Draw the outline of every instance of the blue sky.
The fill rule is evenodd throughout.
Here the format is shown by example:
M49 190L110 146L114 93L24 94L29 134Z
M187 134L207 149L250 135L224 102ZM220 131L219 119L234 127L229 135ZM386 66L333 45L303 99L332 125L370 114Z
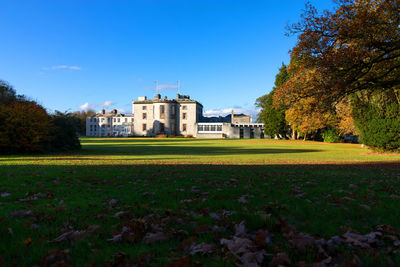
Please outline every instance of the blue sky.
M296 44L296 37L285 37L285 25L298 21L305 4L303 0L284 1L186 0L94 1L72 0L33 1L1 0L0 40L0 78L12 84L19 94L24 94L37 101L49 110L72 111L90 107L96 110L118 108L130 114L132 100L143 95L153 97L155 93L154 80L159 80L160 94L175 98L177 80L181 81L181 92L202 103L207 115L223 114L234 108L236 112L254 113L254 103L256 98L270 91L273 85L275 76L282 62L289 63L289 50ZM333 7L331 0L310 2L320 10Z

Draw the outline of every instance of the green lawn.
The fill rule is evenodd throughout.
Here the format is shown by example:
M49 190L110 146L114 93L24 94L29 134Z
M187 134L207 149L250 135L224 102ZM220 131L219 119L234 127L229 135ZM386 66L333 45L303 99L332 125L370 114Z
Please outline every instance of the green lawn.
M273 261L272 265L305 263L354 264L370 266L400 265L400 197L400 155L390 154L380 155L354 144L327 144L315 142L268 140L222 140L170 138L162 139L133 138L129 139L82 138L82 150L75 153L0 157L0 266L47 266L63 262L74 266L107 265L122 266L128 264L161 266L175 262L175 266L189 266L197 264L208 266L226 266L255 263L266 265Z

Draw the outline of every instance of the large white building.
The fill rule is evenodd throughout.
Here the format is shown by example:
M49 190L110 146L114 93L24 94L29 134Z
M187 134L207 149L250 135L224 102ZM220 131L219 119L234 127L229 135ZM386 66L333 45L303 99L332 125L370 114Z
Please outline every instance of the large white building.
M101 113L97 113L96 115L86 118L86 136L98 136L102 137L109 136L132 136L133 134L134 116L132 115L119 114L115 109L110 113L105 113L104 108Z
M201 138L264 138L263 128L263 124L252 123L252 117L242 114L231 114L225 117L203 117L203 108L202 104L186 95L177 95L176 99L161 98L159 93L152 99L142 96L132 102L132 115L128 115L118 114L116 110L110 113L103 112L87 118L86 134L89 136L155 136L159 135L174 136L189 136Z

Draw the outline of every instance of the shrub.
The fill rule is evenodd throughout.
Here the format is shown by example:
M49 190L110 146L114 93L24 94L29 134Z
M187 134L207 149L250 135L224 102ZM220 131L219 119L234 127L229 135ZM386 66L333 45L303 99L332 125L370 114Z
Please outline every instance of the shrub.
M29 153L39 153L41 152L80 149L80 143L76 134L77 130L76 123L78 119L68 114L57 112L53 115L49 115L43 107L34 101L29 101L23 96L17 95L14 89L6 82L0 80L0 154L6 154Z
M331 143L337 143L342 141L335 128L326 128L322 133L322 137L324 142Z
M53 125L51 118L43 107L32 101L15 101L8 104L4 104L0 105L0 153L32 153L48 151L54 138L51 136L50 131Z
M360 133L360 142L375 149L387 151L399 151L400 145L400 103L397 101L396 92L394 90L367 97L363 96L356 96L353 100L353 116L357 127Z
M62 113L58 111L52 116L52 121L54 125L51 132L54 138L51 144L51 150L56 151L64 151L80 149L81 147L79 139L77 135L77 131L78 131L76 122L76 118L71 114L66 113Z

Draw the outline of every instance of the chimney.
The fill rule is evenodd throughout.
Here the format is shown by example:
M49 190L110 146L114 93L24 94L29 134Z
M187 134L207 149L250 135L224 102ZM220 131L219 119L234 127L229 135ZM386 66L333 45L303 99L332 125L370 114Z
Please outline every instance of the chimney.
M252 115L250 115L250 123L252 123Z
M105 114L105 109L102 109L101 112L103 114Z
M160 94L156 94L155 99L161 99L161 95Z
M232 108L231 115L231 123L233 123L234 115L234 111Z
M114 115L117 114L117 109L113 109L112 112Z

